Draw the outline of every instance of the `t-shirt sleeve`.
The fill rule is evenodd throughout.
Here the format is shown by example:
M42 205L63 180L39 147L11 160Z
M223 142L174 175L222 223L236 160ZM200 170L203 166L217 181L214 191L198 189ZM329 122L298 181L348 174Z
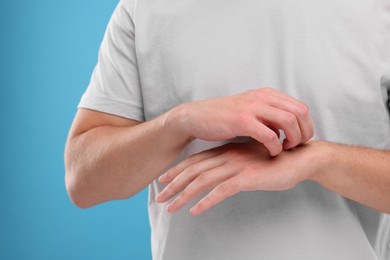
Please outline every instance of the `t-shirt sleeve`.
M144 117L141 90L135 47L135 27L131 9L128 2L120 1L114 11L107 26L102 42L99 49L98 61L93 71L89 84L78 105L78 108L86 108L144 122Z

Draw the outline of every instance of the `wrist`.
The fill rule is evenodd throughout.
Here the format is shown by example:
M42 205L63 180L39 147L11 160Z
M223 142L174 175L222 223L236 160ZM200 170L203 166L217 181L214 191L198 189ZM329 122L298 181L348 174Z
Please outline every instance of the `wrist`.
M323 183L329 173L330 172L334 172L330 169L334 166L336 162L335 160L337 156L335 153L336 151L333 144L328 142L322 141L311 141L309 145L312 145L311 160L314 166L312 173L309 178L311 180L319 184Z
M188 114L188 110L186 104L182 104L175 107L163 115L162 122L164 128L170 133L173 133L174 138L177 139L181 140L184 142L188 143L194 140L196 138L192 136L191 136L187 130L185 126L186 124L186 120L187 122L189 117Z

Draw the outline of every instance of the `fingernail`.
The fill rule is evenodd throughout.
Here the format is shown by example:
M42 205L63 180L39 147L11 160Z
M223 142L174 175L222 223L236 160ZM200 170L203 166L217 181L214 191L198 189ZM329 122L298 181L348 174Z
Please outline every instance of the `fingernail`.
M157 200L155 201L162 202L166 199L166 198L164 193L161 193L157 195L155 199Z
M195 206L190 209L190 213L193 215L195 215L197 213L198 207L196 204Z
M158 180L161 182L165 180L167 176L168 175L164 174L160 176Z
M168 212L172 212L173 208L172 202L170 205L169 203L166 207L166 209Z

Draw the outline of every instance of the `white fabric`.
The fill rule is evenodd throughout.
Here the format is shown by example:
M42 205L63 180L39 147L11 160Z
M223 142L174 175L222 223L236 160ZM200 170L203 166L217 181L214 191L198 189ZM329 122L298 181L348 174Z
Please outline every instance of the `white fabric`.
M142 121L151 119L184 102L230 95L252 89L266 86L278 89L307 103L315 121L315 139L390 149L389 99L390 79L390 0L293 0L246 0L242 1L222 0L122 0L116 9L109 24L99 52L99 59L89 85L78 106ZM331 192L312 182L307 181L288 191L280 192L242 192L199 216L191 216L188 211L200 197L175 214L166 213L163 205L154 202L154 196L164 188L155 180L149 187L149 209L152 234L152 252L154 260L231 259L291 259L310 260L315 259L390 260L390 217L382 214ZM189 155L222 144L197 140L188 146L172 165Z

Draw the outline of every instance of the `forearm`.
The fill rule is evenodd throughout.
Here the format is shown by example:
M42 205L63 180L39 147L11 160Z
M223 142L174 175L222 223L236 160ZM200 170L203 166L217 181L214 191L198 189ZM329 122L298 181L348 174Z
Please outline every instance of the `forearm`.
M390 151L385 151L364 147L350 146L324 142L318 142L312 147L316 147L314 152L319 156L317 161L321 166L320 170L313 175L312 179L326 188L334 192L365 205L383 212L390 213Z
M136 121L130 122L112 118L108 119L98 114L76 117L70 133L66 150L66 185L71 198L76 204L82 207L88 207L105 201L130 197L150 183L164 169L173 161L193 137L208 141L222 141L241 136L251 137L264 145L272 157L278 154L284 149L289 149L305 142L311 138L313 134L312 120L305 104L273 89L267 88L260 88L231 96L185 103L155 119L138 125ZM274 129L282 129L287 137L281 145L278 136L279 130ZM131 127L124 127L130 123Z
M141 190L155 179L163 169L167 167L190 141L186 136L176 131L175 118L171 111L169 121L167 114L132 127L100 126L74 137L67 143L65 160L66 164L66 183L68 191L73 201L80 207L88 207L111 200L128 198Z

